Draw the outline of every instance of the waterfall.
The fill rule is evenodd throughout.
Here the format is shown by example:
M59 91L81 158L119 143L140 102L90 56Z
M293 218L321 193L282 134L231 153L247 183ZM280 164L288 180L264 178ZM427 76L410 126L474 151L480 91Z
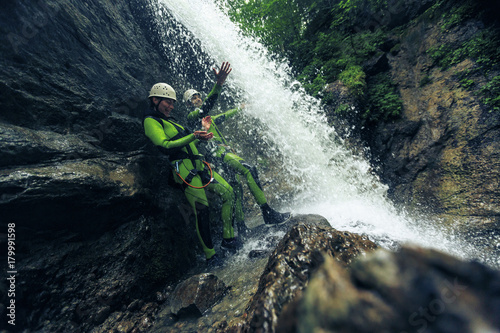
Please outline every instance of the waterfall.
M376 242L384 246L391 247L395 244L410 242L425 247L433 247L463 258L475 258L479 256L474 246L464 241L451 230L442 230L433 222L421 217L412 217L400 209L396 209L386 195L387 187L380 182L368 161L347 149L333 127L328 125L320 101L308 95L293 77L287 65L277 60L256 40L242 35L241 31L212 0L151 0L162 37L169 38L170 43L165 41L165 52L176 59L176 67L181 75L191 67L190 62L209 63L213 66L226 61L230 62L233 69L224 87L224 95L234 94L233 98L248 102L242 116L248 127L257 122L265 124L264 128L255 128L264 142L269 142L282 166L281 176L292 184L294 194L290 199L283 201L284 205L280 210L289 210L297 214L318 214L327 218L334 228L367 235ZM175 56L176 52L185 52L189 47L199 59L187 59L183 56ZM206 80L213 83L212 73L206 67ZM205 83L203 88L210 89L209 84Z

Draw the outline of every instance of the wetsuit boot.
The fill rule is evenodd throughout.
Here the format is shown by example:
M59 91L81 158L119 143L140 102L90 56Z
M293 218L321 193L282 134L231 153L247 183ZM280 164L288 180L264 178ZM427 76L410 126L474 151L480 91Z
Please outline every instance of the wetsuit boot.
M212 257L206 260L206 264L208 268L215 268L223 266L224 264L223 260L217 255L219 254L214 254Z
M291 215L289 212L285 213L280 213L274 210L266 203L260 206L263 216L265 224L270 225L278 225L282 224L286 222L290 219Z
M231 254L234 254L238 252L243 246L243 244L238 238L234 237L235 238L226 239L224 238L221 243L221 247L220 245L221 250L225 251Z

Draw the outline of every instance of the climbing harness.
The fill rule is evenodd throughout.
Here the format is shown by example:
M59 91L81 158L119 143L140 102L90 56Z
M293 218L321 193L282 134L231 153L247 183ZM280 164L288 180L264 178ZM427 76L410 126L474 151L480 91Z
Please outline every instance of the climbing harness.
M197 189L201 189L206 187L214 181L213 175L213 171L208 162L202 160L202 162L206 164L210 172L207 183L200 187L191 185L190 183L195 176L199 174L202 180L207 179L207 175L203 174L204 170L198 170L195 168L189 171L189 173L185 179L180 174L179 165L179 161L186 159L190 160L194 166L196 164L194 160L201 160L201 155L196 155L192 152L190 147L188 146L184 148L188 151L187 152L180 149L167 149L159 147L162 152L167 155L170 160L176 160L175 165L176 169L175 172L180 179L188 186ZM184 136L188 134L185 129L171 120L156 116L157 115L146 114L144 118L151 118L155 120L160 123L162 127L164 127L162 119L168 122L176 128L178 133L173 138L172 136L171 140L175 140Z
M213 175L213 171L208 162L204 161L201 162L205 163L210 171L210 177L207 183L204 185L200 187L191 185L190 183L194 177L200 173L200 171L195 168L195 169L190 170L188 175L185 179L180 175L179 166L179 161L175 161L176 169L176 173L177 175L186 185L196 189L201 189L206 187L207 186L214 180Z

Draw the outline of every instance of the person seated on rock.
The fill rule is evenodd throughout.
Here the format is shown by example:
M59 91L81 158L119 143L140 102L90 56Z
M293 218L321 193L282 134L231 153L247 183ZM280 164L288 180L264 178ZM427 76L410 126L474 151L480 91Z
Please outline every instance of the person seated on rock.
M209 170L198 151L195 143L199 140L212 140L213 134L206 131L189 131L170 116L177 98L175 91L171 86L165 83L157 83L150 89L149 96L150 108L145 112L143 122L145 135L169 157L174 179L176 183L182 184L186 198L193 210L197 235L209 265L221 265L221 259L217 256L213 245L210 231L208 202L205 190L211 191L222 198L221 218L223 226L223 238L220 249L235 252L243 245L235 236L233 226L233 205L234 195L232 187L218 174Z
M203 124L207 132L213 134L213 139L210 143L210 152L206 154L209 162L223 167L230 173L237 177L240 175L244 177L252 194L261 210L265 224L270 225L282 224L288 221L291 215L290 213L280 213L271 208L268 203L259 180L257 168L249 164L242 158L235 154L233 149L229 145L218 126L226 120L232 117L240 111L242 107L236 108L214 116L207 116L221 92L225 77L221 78L214 68L216 79L214 87L203 101L200 92L194 89L189 89L184 92L183 101L190 112L187 117L190 124L195 125L202 117L205 122ZM244 217L242 207L242 190L239 184L232 184L236 193L235 203L235 215L237 226L244 225L243 221ZM228 74L231 72L230 64L226 62L222 64L221 71Z

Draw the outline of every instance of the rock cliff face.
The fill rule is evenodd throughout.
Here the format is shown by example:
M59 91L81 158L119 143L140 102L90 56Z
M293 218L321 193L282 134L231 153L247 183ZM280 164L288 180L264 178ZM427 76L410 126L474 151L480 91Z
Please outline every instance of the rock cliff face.
M484 103L480 88L499 74L498 59L487 59L498 65L486 68L480 63L486 60L474 59L473 54L479 51L470 47L487 28L498 32L498 23L487 14L492 3L475 3L468 1L461 1L442 7L437 11L431 9L412 16L410 22L393 31L390 42L394 47L385 53L390 74L397 86L403 102L403 110L400 120L379 123L372 131L370 142L372 150L381 164L381 173L384 180L390 185L392 197L397 201L405 203L407 207L425 207L429 213L436 214L448 223L490 230L498 230L500 226L499 188L500 184L499 144L500 140L500 113ZM450 66L444 67L439 57L455 57ZM461 16L461 24L454 24L451 18ZM484 39L480 47L485 49L490 47ZM498 41L493 38L489 42L497 45L494 49L498 49ZM446 54L437 54L436 50L448 50ZM495 58L495 52L488 56Z

